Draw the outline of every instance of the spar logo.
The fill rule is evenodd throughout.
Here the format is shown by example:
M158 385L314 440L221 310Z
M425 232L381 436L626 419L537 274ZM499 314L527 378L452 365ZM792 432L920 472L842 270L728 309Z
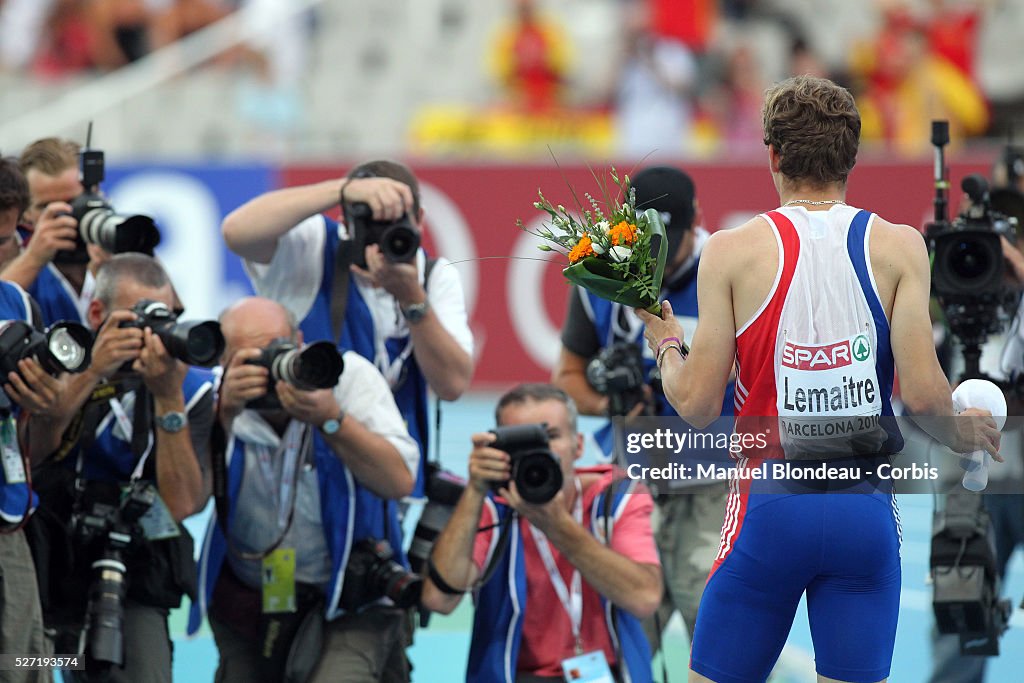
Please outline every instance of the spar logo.
M850 366L854 360L863 361L870 355L870 348L864 335L860 335L852 340L848 340L826 345L804 345L786 341L783 348L782 359L782 366L803 371L826 370L836 369Z
M870 346L866 336L862 334L857 336L853 341L851 345L853 358L858 361L861 362L868 360L870 356Z

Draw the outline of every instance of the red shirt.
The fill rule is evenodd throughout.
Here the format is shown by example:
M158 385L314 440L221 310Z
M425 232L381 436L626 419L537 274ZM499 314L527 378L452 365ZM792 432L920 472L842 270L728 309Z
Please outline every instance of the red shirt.
M520 519L520 537L525 555L527 597L524 609L521 643L516 671L539 676L562 676L561 661L576 655L570 618L552 584L526 520ZM638 563L660 565L650 521L653 505L652 499L644 486L638 484L613 526L611 549ZM584 580L582 584L582 619L580 635L584 652L603 650L610 665L616 660L598 592ZM597 496L612 480L612 468L608 466L577 469L583 488L583 521L588 530L591 510ZM494 531L488 530L477 535L474 548L474 560L478 568L484 570ZM553 544L549 544L553 557L567 587L571 586L573 567ZM494 523L489 507L484 507L480 526L485 527Z

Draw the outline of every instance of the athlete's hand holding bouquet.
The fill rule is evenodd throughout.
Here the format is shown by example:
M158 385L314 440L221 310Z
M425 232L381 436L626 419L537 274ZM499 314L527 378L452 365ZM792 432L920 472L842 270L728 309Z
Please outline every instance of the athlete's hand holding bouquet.
M550 243L539 246L542 251L557 251L566 255L570 265L562 271L567 279L601 297L631 307L645 309L657 315L662 309L658 301L667 254L667 244L664 225L657 211L636 206L635 190L631 189L629 175L620 176L613 167L609 173L613 186L595 176L604 198L603 206L589 194L584 194L591 208L585 208L570 185L577 211L572 212L563 205L554 205L538 190L539 199L533 206L549 214L550 220L535 234ZM519 221L518 226L525 231L525 226Z

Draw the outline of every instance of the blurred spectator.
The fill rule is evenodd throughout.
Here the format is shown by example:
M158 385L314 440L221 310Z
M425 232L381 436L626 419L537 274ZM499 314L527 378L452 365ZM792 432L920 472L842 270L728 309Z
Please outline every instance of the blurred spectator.
M93 42L92 49L94 65L101 70L110 71L137 60L146 55L150 49L150 32L157 10L162 6L174 4L173 0L88 0L80 4L85 5Z
M721 139L731 151L763 146L761 107L765 85L759 64L753 49L741 38L726 56L725 74L721 83L710 90L704 99L705 105L711 114Z
M796 37L791 41L790 54L790 61L788 70L790 76L809 75L821 78L830 78L829 69L818 54L813 51L805 39L801 37Z
M515 13L511 20L500 28L491 44L490 64L512 103L528 112L539 112L548 111L560 105L561 87L565 79L568 57L566 32L548 18L539 14L534 0L515 0Z
M718 16L718 3L714 0L645 0L649 5L651 16L651 27L654 33L663 38L681 41L695 54L701 54L710 46Z
M951 138L956 139L982 134L988 125L988 110L980 89L956 66L947 59L930 51L926 30L904 10L898 8L887 11L884 25L876 39L855 53L853 68L865 82L864 92L857 98L862 120L862 139L866 141L884 141L891 147L908 154L922 153L929 148L930 121L934 119L949 119Z
M158 0L167 5L163 10L155 14L152 24L151 39L154 48L162 47L178 40L221 19L231 11L224 0L174 0L168 4L165 0ZM141 0L124 0L128 2L138 2ZM121 0L110 0L117 3ZM147 0L151 3L155 0Z
M925 22L930 48L933 54L943 57L963 72L967 77L974 79L975 73L974 65L981 11L977 0L930 0L930 15Z
M87 16L85 0L58 0L50 3L50 9L43 22L42 29L32 61L33 71L40 76L49 77L58 77L87 70L94 66L95 37Z
M0 0L0 71L8 70L12 71L21 70L29 66L38 48L53 0Z
M614 101L617 133L621 152L635 159L654 153L664 156L677 156L688 148L692 126L693 110L691 92L697 77L697 65L692 53L681 41L659 37L651 29L651 14L648 6L640 1L626 4L623 25L625 49L615 83Z

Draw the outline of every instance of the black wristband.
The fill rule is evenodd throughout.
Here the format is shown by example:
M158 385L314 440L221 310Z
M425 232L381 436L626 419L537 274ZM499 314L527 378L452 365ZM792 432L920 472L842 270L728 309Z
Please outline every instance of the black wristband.
M468 590L458 589L453 587L446 581L442 578L438 571L431 555L427 559L427 569L429 578L441 592L450 595L464 595Z

